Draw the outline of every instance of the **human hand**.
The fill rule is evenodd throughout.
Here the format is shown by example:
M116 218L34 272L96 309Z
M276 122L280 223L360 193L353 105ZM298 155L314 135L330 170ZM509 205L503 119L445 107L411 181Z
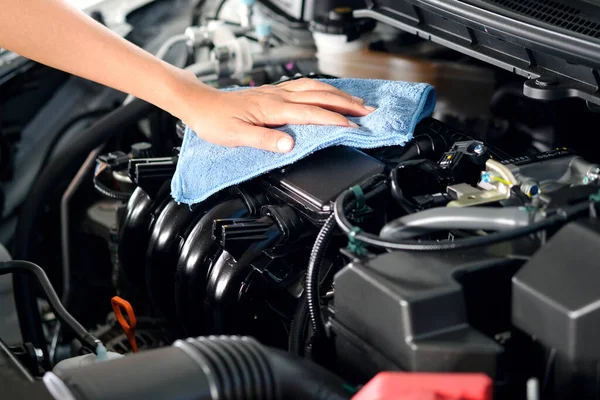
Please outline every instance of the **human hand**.
M276 152L287 152L293 149L293 139L285 133L270 128L290 124L309 124L359 127L343 115L364 116L376 109L365 105L363 100L350 95L322 82L305 78L274 85L269 85L231 92L211 90L211 94L207 96L204 84L201 91L188 87L185 103L192 107L182 119L204 140L217 144L234 147L239 146L248 146Z

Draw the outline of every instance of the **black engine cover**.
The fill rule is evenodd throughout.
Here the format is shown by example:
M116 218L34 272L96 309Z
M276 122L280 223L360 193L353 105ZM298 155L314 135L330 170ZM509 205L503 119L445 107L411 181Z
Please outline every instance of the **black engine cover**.
M358 374L372 375L382 370L402 370L426 372L483 372L496 379L503 373L501 367L505 354L505 348L494 339L495 335L510 328L510 295L511 277L523 262L507 257L497 257L478 249L477 252L414 253L408 252L387 253L366 261L349 264L335 276L335 314L332 325L335 336L337 353L342 362L353 367ZM512 252L511 243L504 251Z

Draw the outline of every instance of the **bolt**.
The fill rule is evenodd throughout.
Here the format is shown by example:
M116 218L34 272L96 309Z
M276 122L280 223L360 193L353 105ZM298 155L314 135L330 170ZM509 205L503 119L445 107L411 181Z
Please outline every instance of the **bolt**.
M476 153L474 154L480 155L484 152L485 148L483 145L479 144L475 146L473 150Z
M489 173L483 173L481 176L481 178L482 182L487 183L489 183L491 179L491 177Z

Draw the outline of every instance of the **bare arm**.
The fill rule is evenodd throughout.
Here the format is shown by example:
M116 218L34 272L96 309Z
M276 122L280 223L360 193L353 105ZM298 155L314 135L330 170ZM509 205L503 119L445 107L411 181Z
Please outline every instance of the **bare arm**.
M302 81L232 93L222 93L199 82L194 76L159 59L117 35L63 0L0 0L0 46L41 63L133 95L157 106L188 123L200 136L209 141L230 146L250 146L275 151L289 151L293 144L290 138L280 132L265 128L288 123L307 123L341 125L352 125L342 114L364 115L373 110L364 107L361 101L320 82Z
M0 46L8 49L33 60L136 96L154 104L168 111L173 110L176 93L172 93L177 86L177 80L180 74L178 70L110 31L81 11L60 0L0 0Z

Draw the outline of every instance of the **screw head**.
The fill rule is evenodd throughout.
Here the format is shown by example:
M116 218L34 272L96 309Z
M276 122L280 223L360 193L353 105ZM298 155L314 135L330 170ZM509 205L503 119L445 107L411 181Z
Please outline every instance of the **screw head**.
M473 150L475 154L477 154L479 155L483 153L485 149L483 145L479 144L475 146Z

